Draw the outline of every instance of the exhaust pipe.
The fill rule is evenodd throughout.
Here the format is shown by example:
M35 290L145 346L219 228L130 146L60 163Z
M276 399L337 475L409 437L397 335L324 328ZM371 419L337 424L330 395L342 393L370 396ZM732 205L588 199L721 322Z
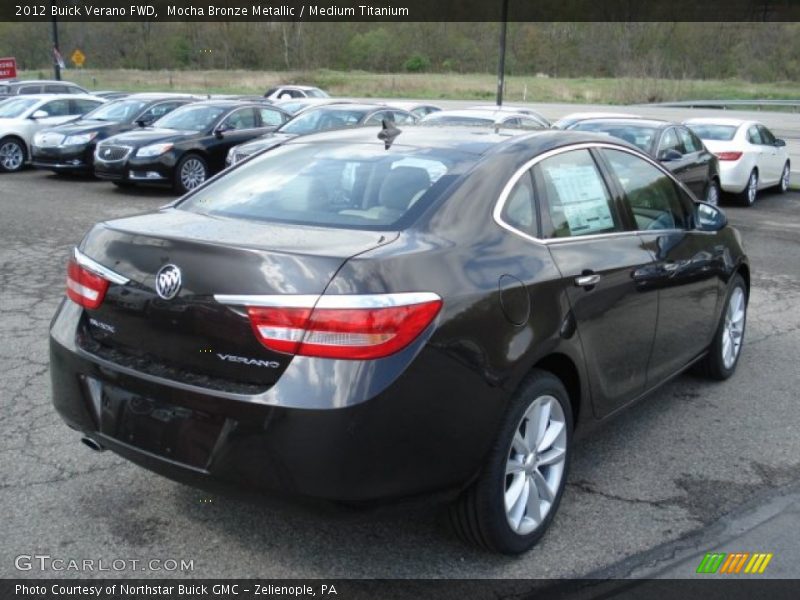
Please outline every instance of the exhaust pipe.
M106 450L100 443L89 437L85 436L81 438L81 442L86 446L92 450L98 452L102 452Z

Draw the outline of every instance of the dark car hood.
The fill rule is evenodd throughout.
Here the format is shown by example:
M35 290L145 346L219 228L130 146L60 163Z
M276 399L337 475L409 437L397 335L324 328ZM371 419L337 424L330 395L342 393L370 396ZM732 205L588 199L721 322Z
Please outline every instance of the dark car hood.
M85 119L79 119L75 121L49 128L48 131L53 131L65 135L73 135L95 131L100 132L107 132L110 130L116 130L129 124L115 121L109 121Z
M117 135L113 139L115 143L119 143L135 147L161 142L175 141L203 135L200 132L180 130L153 128L147 127Z
M263 150L273 147L299 136L296 134L290 134L273 132L246 143L237 146L236 153L251 155Z

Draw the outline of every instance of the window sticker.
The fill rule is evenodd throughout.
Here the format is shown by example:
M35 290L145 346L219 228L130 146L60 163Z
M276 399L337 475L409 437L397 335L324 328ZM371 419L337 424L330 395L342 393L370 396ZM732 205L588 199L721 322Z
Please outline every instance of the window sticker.
M557 193L566 219L572 234L587 234L598 231L608 230L614 227L614 222L606 196L606 191L602 182L593 166L565 165L553 165L545 168L546 173L550 179Z

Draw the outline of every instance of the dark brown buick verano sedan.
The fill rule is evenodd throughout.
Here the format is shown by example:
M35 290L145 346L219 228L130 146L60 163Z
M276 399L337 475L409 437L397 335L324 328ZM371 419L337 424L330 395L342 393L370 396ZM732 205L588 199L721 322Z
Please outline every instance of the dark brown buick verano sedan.
M51 325L53 400L62 417L93 449L109 449L161 474L202 485L222 483L350 503L381 501L442 491L452 493L451 522L462 537L497 552L518 553L532 547L552 521L565 485L574 433L611 415L693 365L717 380L733 374L742 346L751 272L738 235L718 208L700 202L662 166L630 145L589 134L551 130L519 135L479 129L409 127L404 131L355 130L299 138L241 163L160 211L98 224L85 236L68 263L67 293Z

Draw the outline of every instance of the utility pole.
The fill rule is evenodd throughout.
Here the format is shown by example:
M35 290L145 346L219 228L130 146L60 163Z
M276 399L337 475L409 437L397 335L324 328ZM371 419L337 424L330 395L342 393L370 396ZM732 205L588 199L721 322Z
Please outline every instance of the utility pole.
M58 32L58 26L56 13L53 9L56 4L56 0L50 0L51 10L51 23L52 27L53 49L52 55L54 74L55 80L61 80L61 69L58 58L60 55Z
M506 37L507 30L508 8L509 0L503 0L502 13L502 21L500 35L499 60L498 71L497 100L497 105L502 107L503 98L505 71Z

